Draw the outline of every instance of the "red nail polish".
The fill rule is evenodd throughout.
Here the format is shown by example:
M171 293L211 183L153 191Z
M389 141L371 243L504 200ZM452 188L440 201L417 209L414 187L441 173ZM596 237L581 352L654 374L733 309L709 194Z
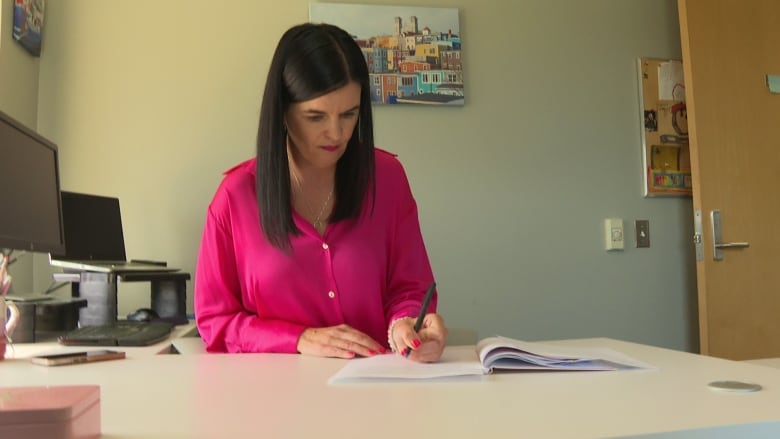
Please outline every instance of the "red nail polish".
M418 349L421 344L420 340L414 340L413 343L415 350L417 347Z
M369 350L369 354L372 356L376 355L378 353L372 350Z
M384 354L388 351L383 347L381 347L380 350L381 353Z
M407 355L408 348L404 348L401 352L402 357Z

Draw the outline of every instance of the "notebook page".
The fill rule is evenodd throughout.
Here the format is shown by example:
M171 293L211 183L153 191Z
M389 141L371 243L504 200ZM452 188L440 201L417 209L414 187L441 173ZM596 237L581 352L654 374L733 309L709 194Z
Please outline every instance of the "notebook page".
M371 357L349 360L344 367L329 379L330 384L341 382L401 379L402 380L426 379L472 375L482 375L486 373L479 361L474 346L454 346L446 348L439 362L433 363L420 363L412 361L399 355L390 353Z

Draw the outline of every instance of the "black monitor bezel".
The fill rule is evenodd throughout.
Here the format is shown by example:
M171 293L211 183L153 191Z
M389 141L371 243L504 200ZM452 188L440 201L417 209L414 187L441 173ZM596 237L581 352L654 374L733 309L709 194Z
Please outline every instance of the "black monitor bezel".
M18 237L4 236L0 235L0 249L10 249L44 253L65 253L65 239L62 212L61 187L59 163L59 153L57 145L53 142L47 139L4 112L0 111L0 119L12 128L31 138L37 143L49 149L54 153L56 190L57 192L57 206L59 230L59 243L37 241L33 239L23 239Z

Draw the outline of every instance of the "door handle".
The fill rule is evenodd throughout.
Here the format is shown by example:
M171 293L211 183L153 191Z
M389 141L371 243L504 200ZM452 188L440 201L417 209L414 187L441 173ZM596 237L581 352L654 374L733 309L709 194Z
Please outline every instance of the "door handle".
M749 243L747 242L732 242L730 243L715 243L715 248L718 249L739 248L744 248L749 247Z
M711 211L711 224L712 224L714 260L719 261L724 259L723 249L747 248L750 244L747 242L722 242L721 215L718 209Z

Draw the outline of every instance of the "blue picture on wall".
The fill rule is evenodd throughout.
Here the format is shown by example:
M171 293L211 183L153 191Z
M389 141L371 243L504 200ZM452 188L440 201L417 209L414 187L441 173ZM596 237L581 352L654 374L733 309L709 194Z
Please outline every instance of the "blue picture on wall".
M15 0L13 28L13 38L23 46L28 51L35 56L40 56L41 46L41 38L43 26L44 12L44 0Z
M457 8L442 8L323 3L309 3L309 21L316 23L327 23L339 26L351 34L362 50L369 69L372 103L380 104L464 105L464 91L461 37Z

